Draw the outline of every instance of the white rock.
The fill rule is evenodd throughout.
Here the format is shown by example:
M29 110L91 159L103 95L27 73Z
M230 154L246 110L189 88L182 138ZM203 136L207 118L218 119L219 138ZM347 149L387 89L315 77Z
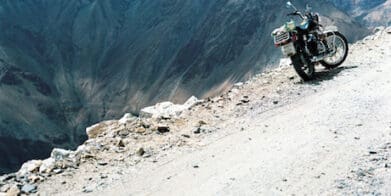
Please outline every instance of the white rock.
M21 190L23 193L27 193L27 194L36 192L37 188L37 186L32 184L27 184L23 185Z
M184 109L188 109L193 107L198 104L203 102L203 100L200 100L194 96L191 97L185 102L183 106L186 108Z
M76 157L79 158L84 155L88 154L89 155L93 155L97 153L102 150L103 146L101 143L100 143L95 139L90 139L86 141L85 144L81 145L76 149L75 154Z
M391 26L389 27L385 30L386 33L391 34Z
M55 148L54 148L51 153L51 158L52 158L56 161L58 161L66 159L71 158L71 156L75 153L72 151L63 149Z
M42 161L42 165L40 166L39 171L41 173L49 173L54 169L55 165L55 159L51 157Z
M87 152L86 144L85 146L84 144L79 146L78 147L75 151L75 154L80 155L86 152Z
M138 118L129 113L126 113L118 122L121 124L125 124L129 122L131 122L137 119Z
M237 88L243 86L245 84L242 82L237 82L239 83L235 83L233 86Z
M158 118L164 116L166 116L177 115L176 110L177 112L178 108L176 108L176 105L170 102L163 102L159 103L154 106L147 107L142 109L140 112L140 117L145 118Z
M203 102L203 100L198 100L196 97L192 96L182 105L174 104L171 102L163 102L159 103L154 106L152 106L141 109L140 113L140 117L143 118L151 118L172 117L177 117L184 111L198 104L199 103Z
M42 165L42 160L32 160L30 161L29 161L23 164L21 168L18 172L19 175L23 176L29 173L36 171L38 171L40 166Z
M140 110L139 117L144 118L151 118L156 112L157 114L157 111L155 107L156 107L156 104L154 108L154 106L151 106L145 107Z

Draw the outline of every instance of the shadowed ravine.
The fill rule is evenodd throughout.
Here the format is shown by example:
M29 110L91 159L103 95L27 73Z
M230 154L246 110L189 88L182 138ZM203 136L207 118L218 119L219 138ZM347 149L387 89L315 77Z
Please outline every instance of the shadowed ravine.
M0 159L0 165L2 166L0 169L0 173L9 173L16 170L20 168L19 164L32 159L41 159L49 156L52 147L52 144L40 141L24 139L20 140L8 137L0 137L0 153L3 157L7 157L7 159L3 158Z

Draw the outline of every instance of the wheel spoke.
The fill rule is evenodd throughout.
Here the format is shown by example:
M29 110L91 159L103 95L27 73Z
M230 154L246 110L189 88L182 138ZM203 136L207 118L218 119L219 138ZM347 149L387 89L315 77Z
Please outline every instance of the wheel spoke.
M324 59L325 62L329 64L337 64L341 61L343 60L344 54L346 50L346 48L344 42L341 37L333 35L334 36L329 36L327 39L329 44L329 47L335 50L334 54ZM335 38L335 43L334 41Z

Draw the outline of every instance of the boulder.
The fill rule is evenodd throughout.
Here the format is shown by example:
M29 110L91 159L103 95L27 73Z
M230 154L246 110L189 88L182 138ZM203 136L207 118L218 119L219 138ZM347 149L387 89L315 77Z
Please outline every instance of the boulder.
M189 109L203 102L203 100L199 100L197 97L193 96L191 97L182 105L186 108L184 109Z
M50 156L50 158L54 159L55 161L55 167L66 168L77 168L80 163L81 155L75 151L66 150L58 148L54 148Z
M37 186L35 185L30 184L27 184L23 185L21 190L22 192L27 194L34 193L37 191Z
M97 152L99 147L102 147L96 143L96 142L91 139L86 142L90 142L86 145L86 144L81 145L78 147L77 148L75 152L75 156L78 157L82 158L87 159L95 157L96 152Z
M389 27L385 30L387 32L385 33L391 34L391 26Z
M184 111L189 109L198 104L203 102L203 100L200 100L193 96L192 96L182 105L174 104L170 102L163 102L159 103L154 106L152 106L141 109L140 113L140 117L143 118L166 118L179 117L180 114Z
M42 173L50 173L55 167L55 159L51 157L50 158L43 160L41 165L39 169L39 172Z
M99 142L95 139L88 139L83 145L79 146L75 152L75 156L78 157L82 157L86 155L89 156L94 156L100 151L104 148L103 144Z
M51 158L55 160L55 162L60 161L74 162L76 163L78 160L78 154L74 151L66 150L64 149L54 148L51 154Z
M23 176L29 173L31 173L39 171L40 166L42 165L42 161L40 160L33 160L29 161L23 164L20 170L18 171L18 175Z
M135 120L138 118L129 113L126 113L118 122L121 124L127 124L127 123L135 121Z
M141 109L140 113L140 117L143 118L159 118L163 116L170 115L176 115L175 111L176 109L174 104L170 102L160 102L162 103L158 103L154 106L152 106Z

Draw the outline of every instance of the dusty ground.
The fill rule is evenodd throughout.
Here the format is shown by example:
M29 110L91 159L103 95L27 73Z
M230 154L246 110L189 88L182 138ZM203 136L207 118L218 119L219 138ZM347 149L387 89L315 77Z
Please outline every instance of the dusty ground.
M320 71L318 80L310 83L302 83L296 76L291 67L283 67L258 76L244 84L219 97L213 98L183 114L180 119L175 119L168 122L173 128L169 133L161 134L152 133L136 136L146 151L143 156L122 152L101 152L100 161L88 160L75 169L68 170L52 177L40 184L38 190L40 195L218 195L300 195L391 194L391 35L383 32L377 39L370 39L353 45L347 61L342 67L331 71ZM201 120L203 125L199 133L193 131L199 126Z

